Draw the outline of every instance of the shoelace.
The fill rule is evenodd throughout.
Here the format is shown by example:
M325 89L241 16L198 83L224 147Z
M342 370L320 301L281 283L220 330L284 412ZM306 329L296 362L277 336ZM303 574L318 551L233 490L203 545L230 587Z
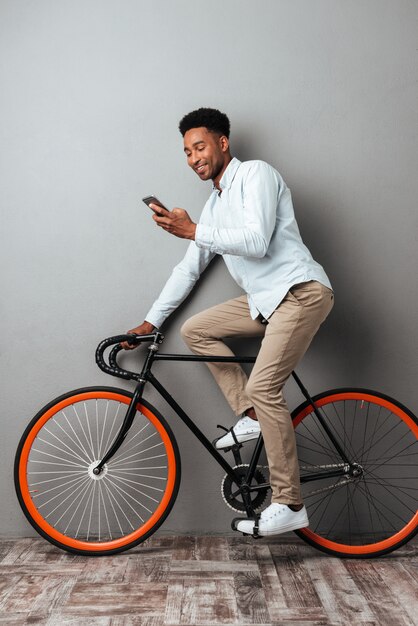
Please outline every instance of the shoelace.
M275 517L285 511L285 506L282 506L281 508L272 512L267 515L263 516L264 510L261 514L261 518L263 521L267 521Z

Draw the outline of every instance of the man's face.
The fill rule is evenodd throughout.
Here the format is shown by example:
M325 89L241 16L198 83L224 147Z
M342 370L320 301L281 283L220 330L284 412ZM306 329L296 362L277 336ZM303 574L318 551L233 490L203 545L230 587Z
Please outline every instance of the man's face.
M221 173L225 166L229 152L229 143L227 138L209 131L205 126L188 130L184 136L184 151L187 157L188 165L197 173L201 180L215 179Z

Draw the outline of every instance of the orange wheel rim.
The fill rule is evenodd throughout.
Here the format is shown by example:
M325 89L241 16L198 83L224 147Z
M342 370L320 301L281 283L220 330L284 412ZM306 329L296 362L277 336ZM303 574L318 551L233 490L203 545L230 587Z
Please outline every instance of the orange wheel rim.
M32 444L41 428L57 413L71 404L91 399L103 399L114 400L128 405L130 401L126 396L114 392L100 391L82 393L69 397L52 407L36 422L26 438L19 460L19 484L23 500L30 515L40 529L47 535L56 541L70 548L88 551L102 551L119 549L143 537L162 517L170 501L175 487L176 477L176 460L173 446L166 430L156 416L142 404L138 403L137 407L140 412L147 417L159 433L164 444L167 455L168 474L165 492L158 506L149 519L138 529L120 538L109 541L91 543L87 541L77 540L65 535L49 524L40 514L31 497L27 477L27 464Z

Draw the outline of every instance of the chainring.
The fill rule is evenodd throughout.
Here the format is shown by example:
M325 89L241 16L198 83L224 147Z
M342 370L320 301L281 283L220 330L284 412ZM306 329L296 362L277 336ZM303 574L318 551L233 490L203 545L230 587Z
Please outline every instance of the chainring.
M233 510L239 512L245 512L246 510L241 494L234 496L233 493L236 492L239 486L232 480L228 474L225 474L221 484L221 491L222 497L227 506ZM250 493L251 503L254 510L260 509L266 499L268 488L266 487ZM253 478L251 486L263 484L268 482L265 476L261 470L262 466L257 466ZM247 464L241 464L233 467L238 476L238 480L243 481L245 478L249 465Z

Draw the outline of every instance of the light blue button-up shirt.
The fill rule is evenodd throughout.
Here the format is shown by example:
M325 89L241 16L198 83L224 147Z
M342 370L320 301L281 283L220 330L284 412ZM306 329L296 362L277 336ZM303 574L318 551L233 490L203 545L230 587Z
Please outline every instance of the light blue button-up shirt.
M174 268L160 295L144 319L158 328L189 294L201 274L216 254L222 255L230 274L247 295L251 316L254 320L260 313L267 320L294 284L315 279L331 289L330 282L322 266L316 262L302 241L296 221L290 191L280 174L268 164L259 160L241 162L234 157L227 167L220 181L221 194L215 187L204 208L196 230L195 241L191 242L182 261Z

